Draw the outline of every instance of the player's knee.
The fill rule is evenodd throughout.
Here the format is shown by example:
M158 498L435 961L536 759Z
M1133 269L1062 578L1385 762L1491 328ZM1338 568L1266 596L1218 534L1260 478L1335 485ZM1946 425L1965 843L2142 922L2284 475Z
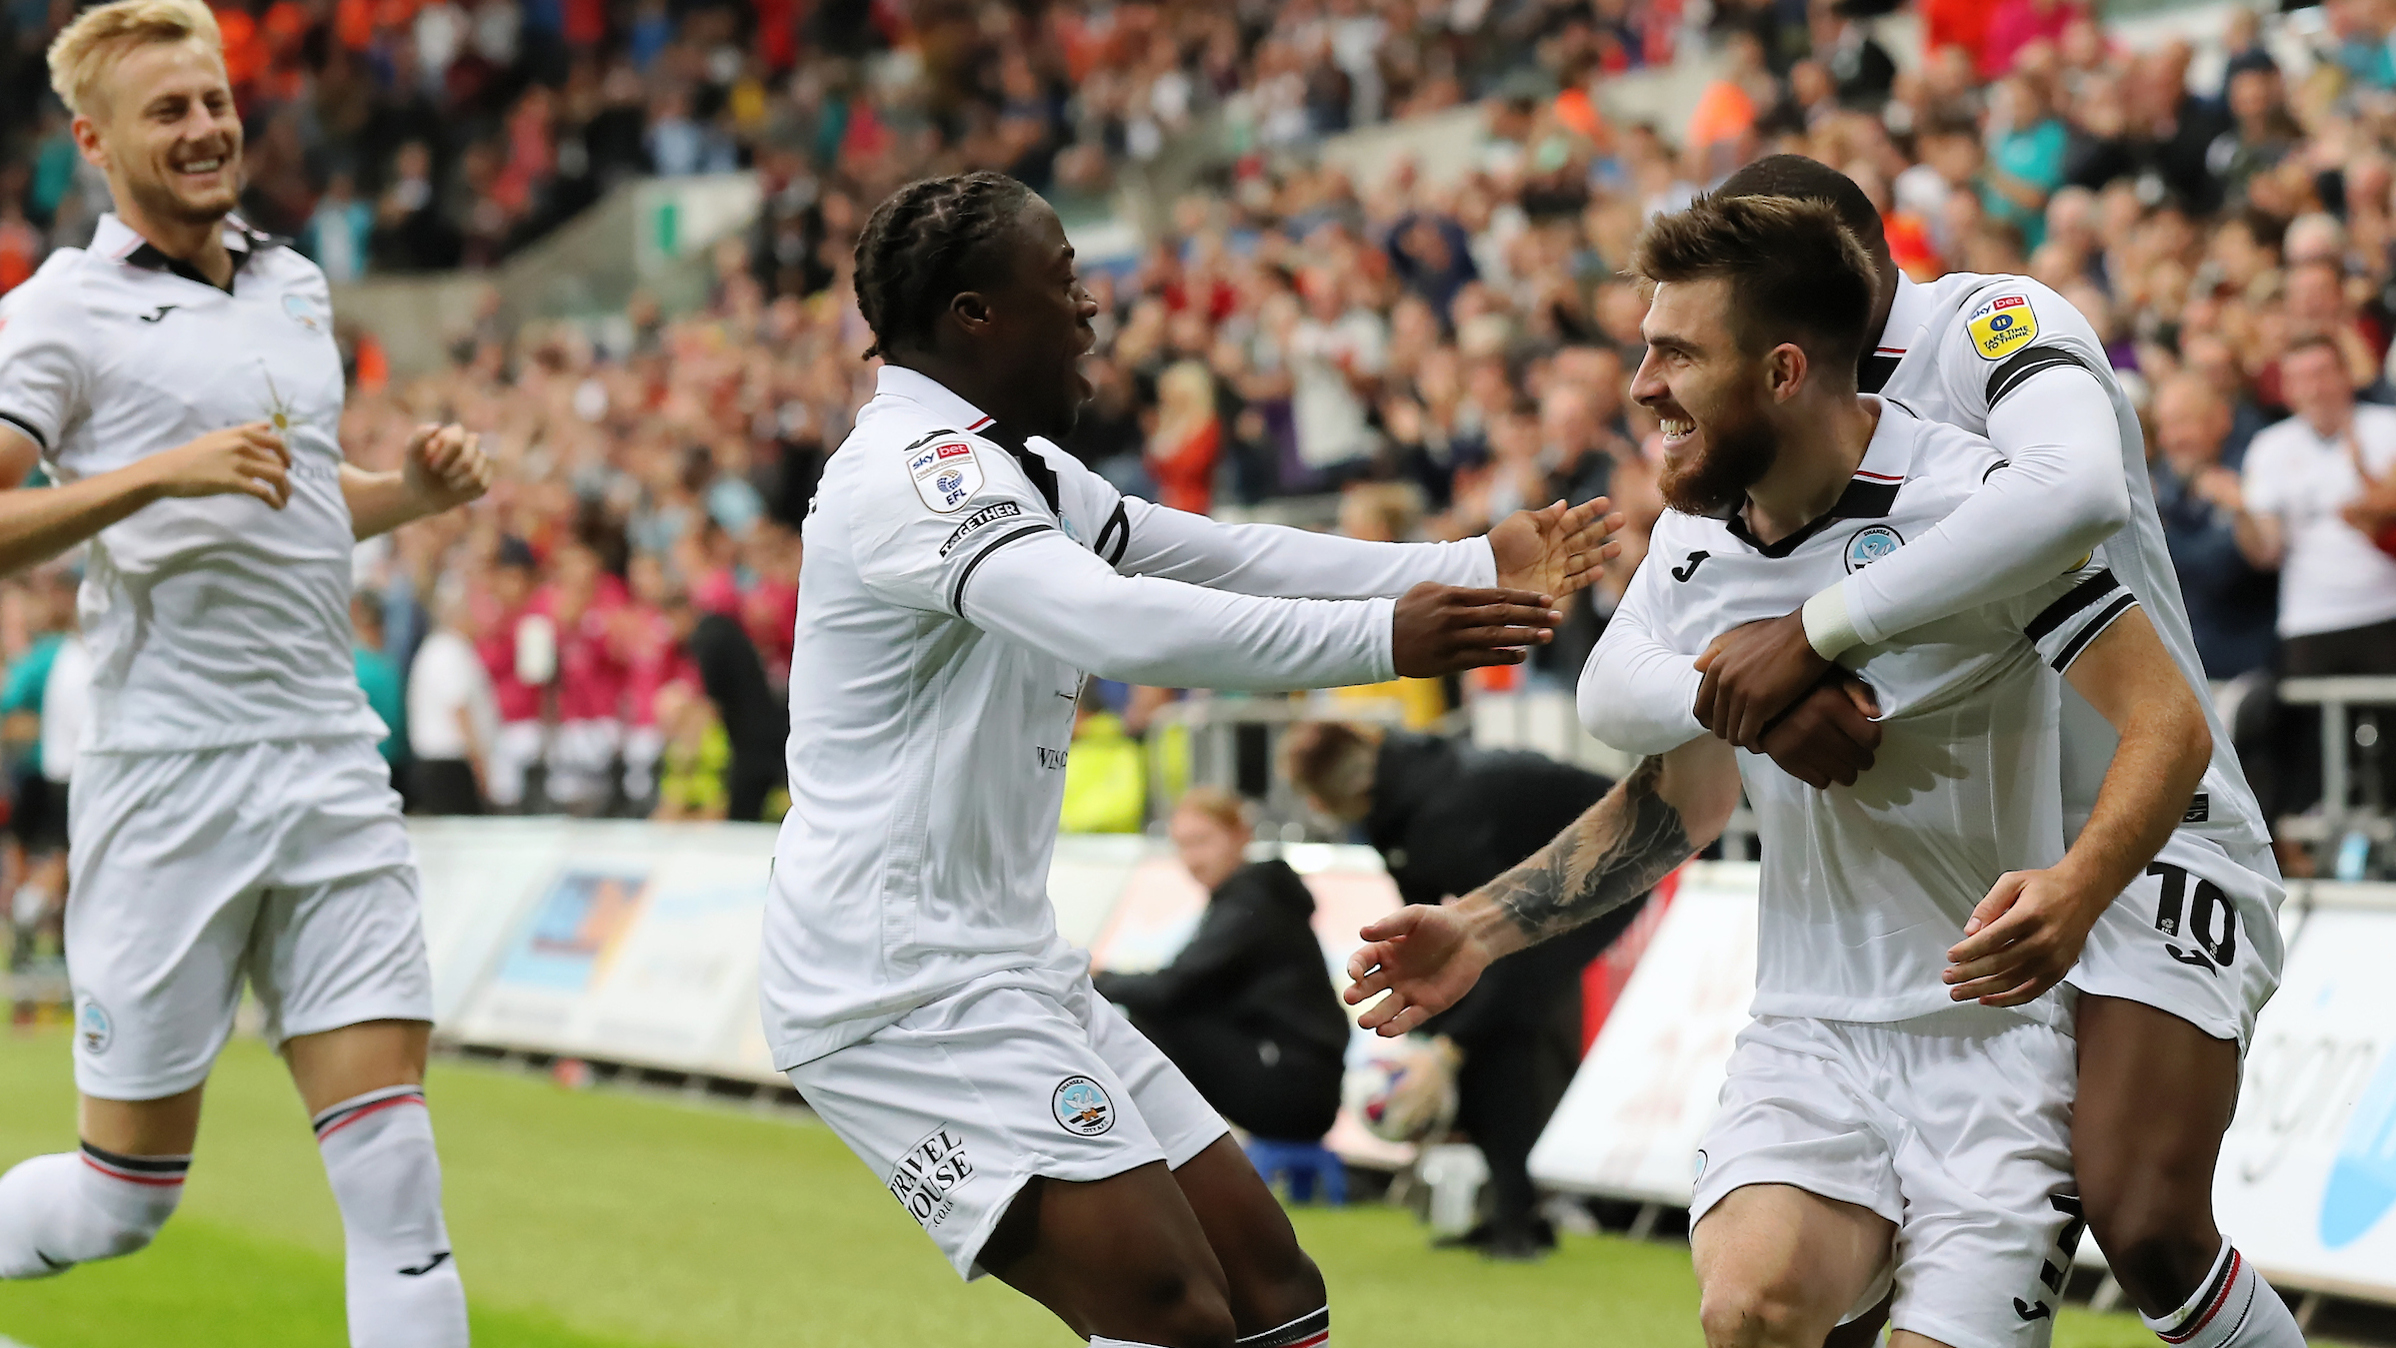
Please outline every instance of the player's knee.
M2118 1245L2099 1238L2111 1271L2131 1300L2143 1307L2157 1312L2184 1303L2205 1279L2219 1250L2218 1238L2207 1239L2182 1226L2152 1226L2121 1239Z
M1256 1241L1243 1252L1218 1252L1230 1277L1238 1284L1237 1300L1252 1312L1278 1324L1306 1315L1327 1304L1327 1288L1319 1268L1290 1233L1285 1238Z
M1126 1319L1122 1332L1103 1328L1101 1332L1164 1348L1232 1348L1237 1339L1237 1327L1225 1290L1218 1280L1193 1270L1160 1268L1117 1281L1110 1298L1120 1307L1125 1300L1132 1302L1119 1313L1092 1318L1101 1324Z
M2185 1185L2121 1186L2083 1197L2086 1217L2117 1281L2140 1306L2167 1307L2179 1304L2203 1281L2220 1249L2220 1238L2213 1222L2209 1196L2201 1187L2190 1193Z
M1319 1267L1296 1243L1293 1237L1289 1244L1290 1253L1294 1256L1282 1285L1285 1297L1292 1309L1291 1319L1306 1314L1328 1303L1327 1286Z
M1837 1319L1813 1304L1802 1287L1715 1280L1702 1289L1700 1323L1709 1348L1783 1348L1788 1345L1818 1344Z

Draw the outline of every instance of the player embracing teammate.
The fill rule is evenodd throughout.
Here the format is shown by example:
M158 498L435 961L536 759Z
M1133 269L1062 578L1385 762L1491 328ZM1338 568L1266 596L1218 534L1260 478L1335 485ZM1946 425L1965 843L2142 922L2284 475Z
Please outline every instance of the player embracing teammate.
M2192 689L2206 686L2148 478L2143 429L2090 323L2056 292L2026 277L1957 273L1917 286L1895 267L1870 199L1846 176L1810 159L1783 154L1738 170L1717 195L1782 195L1826 203L1865 246L1875 271L1874 338L1859 370L1863 386L1993 442L2007 465L1949 519L1876 565L1824 588L1797 610L1720 635L1702 676L1680 661L1673 682L1611 699L1600 692L1622 668L1654 659L1633 631L1590 663L1582 706L1593 732L1633 747L1692 719L1808 778L1854 763L1856 747L1822 712L1835 710L1836 661L1857 648L2041 581L2101 544L2122 585L2145 607L2172 660ZM2199 698L2213 741L2212 763L2169 842L2116 902L2065 913L2044 893L2029 893L2010 921L1957 947L1958 997L2006 993L2029 970L2048 982L2067 970L2079 997L2073 1160L2088 1221L2116 1277L2153 1330L2175 1345L2290 1348L2303 1340L2285 1305L2213 1224L2211 1176L2237 1099L2242 1055L2281 971L2280 879L2264 819L2209 697ZM2068 687L2063 693L2063 796L2068 824L2086 818L2112 765L2112 734Z
M1712 1345L1859 1341L1885 1291L1896 1339L1966 1345L2043 1343L2083 1206L2125 1287L2168 1343L2289 1347L2303 1342L2284 1305L2211 1224L2208 1185L2254 1015L2277 981L2279 882L2259 815L2204 699L2145 477L2137 424L2086 324L2053 294L2020 278L1963 276L1920 288L1899 280L1862 192L1826 167L1785 155L1745 168L1709 199L1652 227L1639 258L1656 294L1636 396L1665 420L1668 513L1641 574L1584 675L1580 707L1592 733L1653 758L1532 861L1447 910L1411 910L1369 930L1351 999L1392 992L1367 1021L1400 1032L1468 986L1483 961L1619 903L1713 835L1736 797L1722 740L1731 741L1766 844L1759 993L1702 1160L1693 1235ZM1813 462L1811 495L1790 483Z
M1585 585L1608 550L1604 500L1510 516L1484 539L1430 546L1367 543L1267 526L1231 526L1124 496L1058 447L1091 390L1077 363L1093 346L1095 309L1054 211L1013 179L979 172L908 185L875 210L857 244L856 292L884 365L853 433L831 460L808 517L791 681L790 808L780 835L765 921L762 1002L774 1058L821 1117L889 1188L963 1277L991 1274L1034 1298L1092 1343L1170 1348L1321 1348L1331 1340L1326 1289L1271 1194L1190 1082L1093 989L1085 957L1058 937L1046 888L1077 696L1086 673L1156 685L1272 690L1366 682L1514 661L1560 619L1549 603Z
M346 463L338 439L344 384L324 275L307 259L235 217L243 140L213 15L197 0L119 0L84 11L52 43L48 67L84 158L107 175L115 205L87 249L60 249L0 306L0 476L17 483L39 459L56 488L0 492L0 569L14 569L89 539L80 609L93 663L91 721L69 799L71 890L67 929L81 1149L22 1161L0 1177L0 1279L41 1277L144 1247L176 1209L197 1135L203 1087L248 983L309 1110L344 1225L350 1342L363 1348L459 1348L467 1342L466 1300L442 1220L439 1163L422 1088L432 1006L412 851L349 651L350 560L355 541L481 496L491 471L474 438L455 426L419 428L398 471L371 474Z

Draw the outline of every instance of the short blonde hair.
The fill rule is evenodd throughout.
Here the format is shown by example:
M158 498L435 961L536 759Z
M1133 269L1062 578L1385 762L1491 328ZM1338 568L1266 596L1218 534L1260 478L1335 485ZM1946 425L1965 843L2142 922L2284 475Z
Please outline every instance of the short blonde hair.
M210 9L198 0L117 0L82 11L52 42L46 54L52 89L73 114L91 113L100 79L111 63L130 48L144 44L198 41L221 57L223 48L220 28Z
M1244 799L1235 793L1219 786L1201 784L1190 788L1176 803L1176 812L1189 811L1207 817L1222 827L1233 832L1253 831L1251 811Z

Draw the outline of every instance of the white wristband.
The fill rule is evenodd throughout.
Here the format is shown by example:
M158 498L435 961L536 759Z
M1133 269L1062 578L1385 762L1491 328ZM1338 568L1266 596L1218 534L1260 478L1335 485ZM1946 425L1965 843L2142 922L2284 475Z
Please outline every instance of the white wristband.
M1835 661L1842 654L1864 640L1851 621L1842 583L1825 589L1810 598L1801 609L1802 622L1810 645L1825 660Z

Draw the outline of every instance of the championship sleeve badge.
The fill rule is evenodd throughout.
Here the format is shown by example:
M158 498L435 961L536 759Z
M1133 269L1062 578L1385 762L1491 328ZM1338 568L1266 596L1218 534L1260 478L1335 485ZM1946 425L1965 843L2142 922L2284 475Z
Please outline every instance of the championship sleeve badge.
M1997 296L1982 304L1972 312L1966 323L1977 354L1984 360L1994 362L2025 346L2036 337L2039 329L2036 317L2027 297L2019 294Z
M984 471L969 441L955 440L920 446L908 456L907 468L916 490L926 505L936 513L949 514L961 508L985 483Z

